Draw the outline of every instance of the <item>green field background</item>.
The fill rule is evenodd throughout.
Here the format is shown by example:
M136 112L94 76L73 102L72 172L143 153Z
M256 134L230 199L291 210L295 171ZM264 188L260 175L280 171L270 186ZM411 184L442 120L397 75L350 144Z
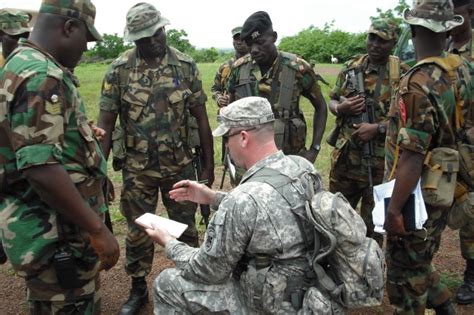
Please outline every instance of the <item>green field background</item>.
M75 69L75 73L78 77L80 81L80 85L79 89L82 97L86 105L88 117L96 122L99 114L98 100L99 100L102 79L109 66L105 64L82 64ZM211 97L211 88L215 74L220 64L218 63L202 63L197 65L201 73L204 89L208 97L206 105L211 127L213 130L217 125L216 117L217 111L217 105ZM327 184L330 165L330 157L331 147L326 144L325 140L334 124L334 116L328 112L328 119L325 132L322 143L322 149L315 164L316 167L323 177L325 183ZM334 84L336 77L334 74L328 74L328 69L333 73L342 66L337 65L320 64L315 66L316 71L320 73L329 84L329 86L321 84L323 95L328 103L328 93ZM313 127L312 118L314 110L308 99L302 98L301 107L304 112L308 126L307 146L311 140ZM221 149L221 138L214 138L214 144L216 167L216 178L214 186L216 188L221 179L222 167L220 163ZM114 172L109 164L109 175L112 179L115 185L117 190L121 188L121 176L120 172ZM112 206L112 216L114 220L122 220L121 216L118 211L118 204L116 200ZM324 70L318 71L318 67Z

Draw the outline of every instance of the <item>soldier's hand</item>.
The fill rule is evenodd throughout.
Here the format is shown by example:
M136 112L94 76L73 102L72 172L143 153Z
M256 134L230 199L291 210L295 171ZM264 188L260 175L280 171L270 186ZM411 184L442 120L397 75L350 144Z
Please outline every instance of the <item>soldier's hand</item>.
M108 204L110 205L115 199L115 191L114 186L112 182L108 176L107 178L107 183L106 181L107 188L107 192Z
M170 235L168 231L162 228L161 228L154 223L151 223L153 228L151 229L145 229L145 231L152 240L157 243L164 247L170 241L175 239L174 237Z
M120 254L120 250L119 245L117 241L113 235L105 225L104 225L98 233L90 235L91 246L92 246L99 257L100 261L100 266L99 270L107 270L113 267L117 262Z
M353 124L353 128L356 130L352 133L352 137L356 140L362 141L363 142L367 142L373 139L377 134L378 124L362 123L360 124Z
M404 226L404 219L402 214L400 213L395 213L391 211L387 211L387 214L385 219L384 228L388 235L389 236L403 236L407 234L407 233Z
M304 149L299 155L310 161L313 165L318 155L319 151L312 148L308 150Z
M214 200L215 196L215 192L205 185L194 181L187 180L183 180L173 185L173 189L169 193L170 198L178 202L185 201L191 201L200 204L210 204Z
M352 97L346 98L341 98L341 101L337 107L337 110L339 114L346 115L352 115L356 116L362 114L365 109L365 98L359 95L357 95Z
M230 99L229 95L222 95L217 98L217 104L219 108L224 107L228 105L230 100Z
M106 135L106 131L103 129L94 124L94 122L93 121L89 121L88 123L92 130L94 134L97 139L97 140L101 141L105 136Z

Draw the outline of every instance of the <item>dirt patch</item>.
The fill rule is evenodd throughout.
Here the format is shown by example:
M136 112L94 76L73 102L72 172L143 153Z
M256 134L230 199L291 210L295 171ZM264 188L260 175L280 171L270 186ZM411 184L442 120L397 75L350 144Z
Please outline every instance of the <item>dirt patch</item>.
M130 288L130 279L126 274L124 268L124 259L125 253L124 242L126 231L126 223L122 222L114 223L115 233L121 247L121 256L119 261L115 267L108 271L101 273L102 314L117 314L123 302L127 299ZM457 231L446 229L443 235L441 247L434 260L436 268L444 274L445 278L452 287L454 291L461 282L463 272L465 267L465 262L461 256L459 246L459 235ZM28 314L27 306L25 300L26 293L23 279L14 275L13 271L8 264L0 266L0 315ZM149 289L151 289L152 282L161 271L166 268L172 267L173 263L165 257L163 250L159 245L155 250L155 255L151 274L147 278ZM384 302L380 307L366 308L350 312L350 314L356 315L373 314L390 314L394 312L389 304L388 300L385 296ZM469 306L457 306L457 314L474 314L474 305ZM151 294L149 294L150 301L140 314L146 315L153 314L153 306ZM216 171L216 182L214 186L219 185L221 174ZM224 190L230 190L230 185L226 179ZM164 211L160 204L158 212Z

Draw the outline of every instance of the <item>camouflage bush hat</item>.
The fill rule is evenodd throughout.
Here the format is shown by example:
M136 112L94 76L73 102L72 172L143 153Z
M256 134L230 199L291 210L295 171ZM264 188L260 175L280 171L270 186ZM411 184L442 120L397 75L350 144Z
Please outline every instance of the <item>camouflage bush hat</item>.
M234 36L241 34L242 28L243 27L239 26L234 28L231 30L232 37L236 37Z
M272 29L272 22L267 12L261 11L257 11L248 17L244 23L241 32L241 38L243 41L247 41L251 39L253 40L257 38L267 31Z
M28 14L22 11L14 9L0 9L0 30L4 32L9 35L15 36L16 35L27 33L31 31L31 29L28 24L31 18Z
M98 41L102 40L102 37L94 26L94 22L96 13L96 9L93 3L89 0L43 0L40 8L39 13L46 13L60 15L81 20L85 23L87 27L89 32L88 41Z
M225 135L232 128L239 128L252 127L274 121L274 115L270 104L267 99L260 97L247 97L238 100L221 109L217 119L220 124L212 133L214 137L219 137Z
M395 40L398 38L400 30L397 24L392 19L382 18L378 18L373 20L369 29L368 33L370 34L374 34L385 40Z
M436 33L446 32L462 24L464 20L462 16L453 14L453 5L451 0L413 0L413 9L407 9L404 11L403 18L405 22L411 25L418 25L427 28Z
M151 4L142 2L135 5L127 12L126 21L126 25L124 33L124 40L132 42L140 39L154 35L157 30L162 27L170 24L170 21L161 15L160 11L159 11Z

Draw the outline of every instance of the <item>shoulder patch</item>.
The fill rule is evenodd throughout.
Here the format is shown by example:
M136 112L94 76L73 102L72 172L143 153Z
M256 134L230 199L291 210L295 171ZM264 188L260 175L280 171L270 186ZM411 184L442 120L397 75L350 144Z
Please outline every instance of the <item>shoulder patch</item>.
M244 64L252 61L250 54L248 54L238 59L234 62L233 67L239 67Z
M135 52L135 48L133 48L128 50L123 53L117 58L112 62L111 67L117 67L126 64L129 59L130 55Z

